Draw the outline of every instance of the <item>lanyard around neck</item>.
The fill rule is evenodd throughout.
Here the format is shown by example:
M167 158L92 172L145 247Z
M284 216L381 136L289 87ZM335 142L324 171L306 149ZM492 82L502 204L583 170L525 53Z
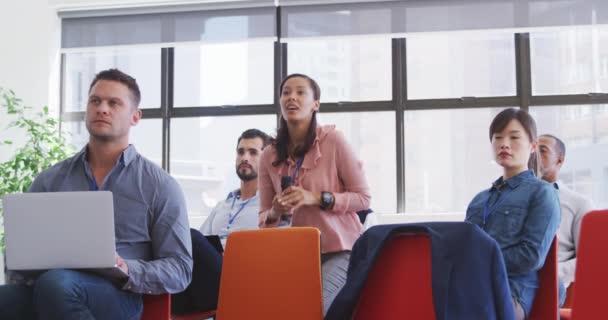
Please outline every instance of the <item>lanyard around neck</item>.
M251 197L242 203L240 207L233 215L229 214L228 227L231 226L237 217L241 212L247 205L253 197ZM237 198L237 196L236 195L233 199L231 207L231 212L234 207L235 202Z
M295 170L292 176L292 181L296 182L296 177L300 169L304 159L304 156L302 156L297 162Z

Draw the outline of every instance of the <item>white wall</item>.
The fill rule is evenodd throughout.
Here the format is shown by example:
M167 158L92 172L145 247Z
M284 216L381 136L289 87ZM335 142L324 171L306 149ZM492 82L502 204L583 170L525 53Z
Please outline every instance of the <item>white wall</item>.
M48 0L23 0L19 1L0 1L0 86L14 90L17 96L23 100L25 104L38 108L47 105L57 113L58 107L60 23L53 7L49 5ZM9 121L4 112L0 112L0 136L2 140L9 139L18 141L21 137L19 133L3 131ZM6 161L11 155L10 149L0 147L0 161Z

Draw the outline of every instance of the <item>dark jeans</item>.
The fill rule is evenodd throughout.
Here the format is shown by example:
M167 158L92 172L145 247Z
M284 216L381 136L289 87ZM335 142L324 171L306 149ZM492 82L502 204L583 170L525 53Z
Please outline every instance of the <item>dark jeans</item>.
M192 281L185 291L171 295L172 302L171 307L173 314L181 314L214 310L217 308L221 270L223 257L198 230L191 229L192 243L193 265Z
M55 269L46 272L39 276L33 286L19 285L6 285L0 286L0 319L67 319L76 319L80 320L89 319L140 319L143 310L142 295L122 290L111 282L99 276L73 270Z

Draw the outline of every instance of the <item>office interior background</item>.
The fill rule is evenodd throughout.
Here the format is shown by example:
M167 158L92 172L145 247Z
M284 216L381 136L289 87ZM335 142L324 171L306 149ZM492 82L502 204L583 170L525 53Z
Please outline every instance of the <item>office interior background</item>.
M171 173L185 190L191 225L198 228L214 205L239 185L234 170L236 139L244 129L256 127L274 135L277 122L277 86L283 76L295 72L308 74L317 80L322 88L320 123L335 124L343 131L362 161L372 192L372 208L382 223L427 220L462 220L469 200L499 176L501 170L492 160L488 130L492 117L506 106L527 109L537 121L539 133L551 133L565 140L568 154L559 179L572 189L591 198L598 207L608 207L608 24L608 2L597 0L506 0L364 1L250 0L246 1L56 0L30 0L0 2L0 86L14 90L25 103L39 109L46 104L62 121L62 129L77 149L83 147L88 137L83 121L89 83L101 69L116 67L136 77L142 91L143 120L132 131L132 142L141 153ZM3 130L10 117L0 113L0 136L20 141L19 133ZM11 147L1 146L0 162L11 157Z

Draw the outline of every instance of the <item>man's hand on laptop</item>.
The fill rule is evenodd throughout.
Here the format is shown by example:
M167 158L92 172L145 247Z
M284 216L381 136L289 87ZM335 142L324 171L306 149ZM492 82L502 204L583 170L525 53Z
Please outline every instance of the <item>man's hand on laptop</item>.
M128 266L124 260L116 253L116 263L117 267L124 271L126 275L127 273L128 275Z

